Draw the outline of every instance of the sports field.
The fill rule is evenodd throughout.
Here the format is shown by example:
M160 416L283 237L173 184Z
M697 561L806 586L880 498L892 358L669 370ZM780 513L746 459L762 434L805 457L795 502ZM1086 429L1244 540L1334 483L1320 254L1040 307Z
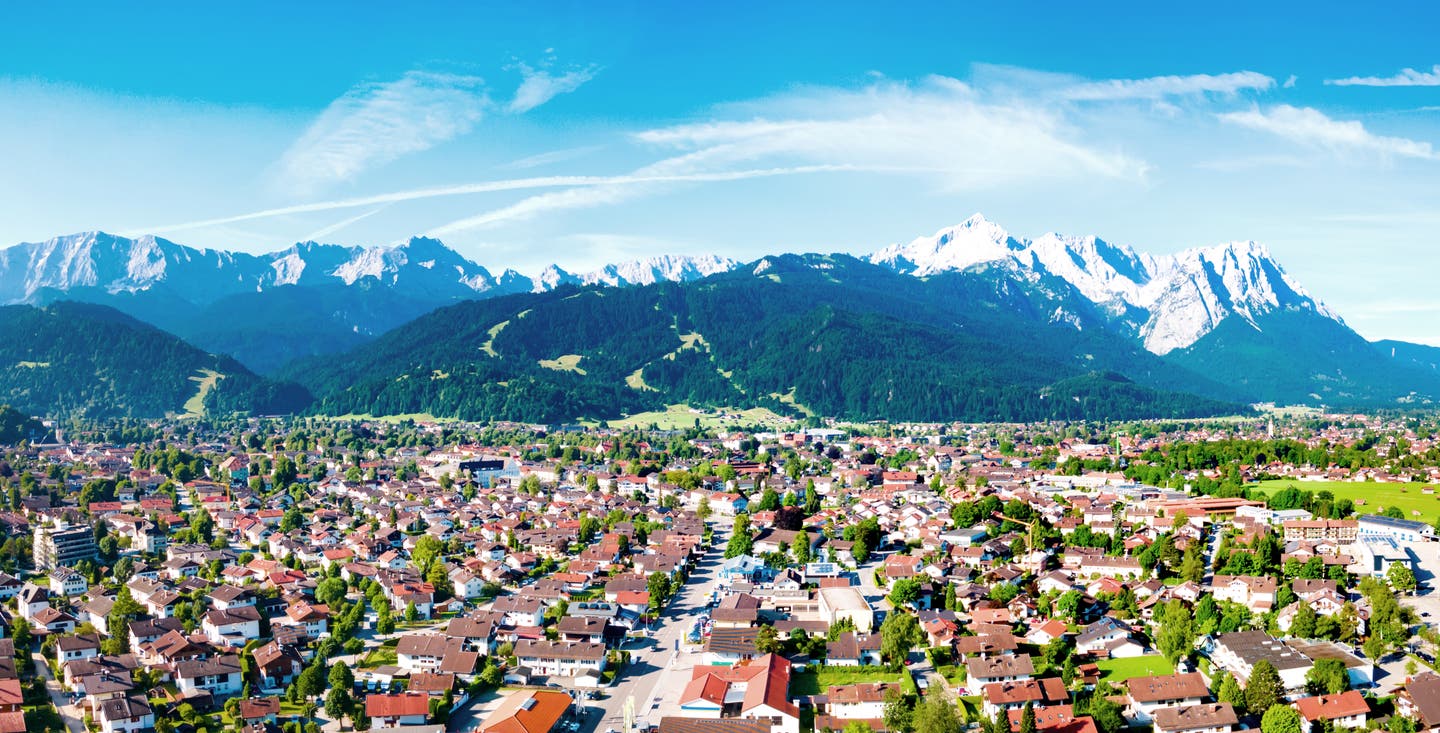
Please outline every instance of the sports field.
M1440 488L1430 484L1410 483L1342 482L1301 481L1290 479L1263 481L1256 486L1267 494L1292 486L1302 491L1319 492L1323 490L1330 491L1337 499L1344 498L1356 502L1356 514L1373 514L1382 512L1386 507L1397 506L1404 512L1405 518L1434 523L1440 516Z

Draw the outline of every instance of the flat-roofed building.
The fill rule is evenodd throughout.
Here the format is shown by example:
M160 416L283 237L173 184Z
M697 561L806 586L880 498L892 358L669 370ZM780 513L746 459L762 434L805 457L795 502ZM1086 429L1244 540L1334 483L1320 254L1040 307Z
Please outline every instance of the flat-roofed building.
M1247 684L1254 665L1263 659L1268 661L1275 667L1285 688L1289 690L1303 690L1306 675L1314 665L1310 658L1261 631L1243 631L1223 634L1218 637L1210 654L1212 663L1232 673L1242 685Z
M818 607L823 619L832 626L842 618L849 618L860 633L867 633L874 628L874 613L869 604L856 587L825 587L818 591Z
M1423 522L1401 519L1372 514L1363 516L1358 519L1358 534L1360 538L1373 537L1387 537L1399 543L1421 542L1433 540L1436 536L1434 527Z

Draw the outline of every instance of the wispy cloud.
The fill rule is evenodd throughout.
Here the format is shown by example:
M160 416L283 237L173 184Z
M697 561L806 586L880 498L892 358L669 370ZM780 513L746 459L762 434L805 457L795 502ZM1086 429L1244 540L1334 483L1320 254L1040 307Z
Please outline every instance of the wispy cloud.
M348 180L368 169L429 148L470 131L481 120L490 104L481 78L473 76L412 71L397 80L359 85L331 103L284 155L279 164L282 185L293 192L308 193L337 182Z
M1066 138L1074 132L1039 106L983 101L967 84L951 78L932 77L915 86L882 80L861 90L809 89L721 111L749 113L748 119L712 121L645 130L632 136L636 141L677 153L635 171L629 179L604 185L539 194L508 205L433 228L426 233L437 237L534 217L542 213L619 204L681 184L840 171L858 171L929 177L945 190L970 190L1007 183L1078 176L1141 179L1147 167L1143 162L1117 152L1095 150Z
M1248 90L1263 91L1275 86L1275 80L1267 75L1252 71L1242 71L1215 75L1203 74L1181 76L1173 75L1136 79L1113 79L1083 83L1060 90L1059 97L1077 101L1102 101L1143 99L1154 100L1168 97L1213 94L1231 95Z
M690 183L731 180L799 173L844 170L842 166L815 166L785 170L741 170L704 174L635 174L611 176L550 176L507 179L398 191L368 196L339 199L272 208L228 216L126 230L123 235L159 234L219 226L246 221L427 199L509 191L555 188L574 188L637 185L651 183Z
M1431 143L1406 138L1377 135L1368 131L1361 122L1336 120L1313 108L1299 108L1288 105L1278 105L1265 110L1254 109L1217 115L1222 121L1280 136L1298 144L1327 149L1336 152L1357 152L1375 154L1384 158L1399 157L1429 160L1440 160Z
M497 169L527 169L545 166L568 161L587 156L604 149L603 145L588 145L549 151L524 157L510 162L497 165Z
M1361 77L1357 76L1339 79L1325 79L1325 85L1342 86L1398 87L1427 86L1440 86L1440 64L1436 64L1430 71L1420 71L1410 68L1405 68L1393 76L1385 77Z
M720 182L786 176L860 170L852 166L836 165L813 165L776 168L736 170L730 171L656 174L654 165L628 176L613 177L602 183L530 196L515 203L429 229L425 236L437 237L532 218L540 214L560 210L577 209L622 203L654 192L667 185Z
M1092 146L1056 112L1039 103L990 100L961 81L945 77L931 77L916 85L882 81L859 90L813 89L766 100L737 110L749 118L678 125L644 131L634 135L639 141L680 151L680 155L663 162L666 168L708 169L766 161L772 165L839 164L865 168L894 167L933 175L942 188L949 190L973 189L1021 181L1086 176L1137 179L1144 177L1146 163L1122 152Z
M513 114L524 113L542 105L559 95L573 91L593 78L598 69L593 66L557 74L553 74L543 69L537 69L523 63L517 64L522 80L506 110Z

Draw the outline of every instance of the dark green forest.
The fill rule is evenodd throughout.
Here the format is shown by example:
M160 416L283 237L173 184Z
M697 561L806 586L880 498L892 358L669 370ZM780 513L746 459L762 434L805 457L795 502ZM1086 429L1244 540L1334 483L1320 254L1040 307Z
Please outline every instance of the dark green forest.
M222 375L203 404L208 413L251 412L269 414L303 410L311 402L308 393L299 385L278 383L259 377L229 357L213 356L172 335L107 307L62 301L43 308L28 306L0 306L0 399L27 413L69 418L159 417L182 412L185 402L198 393L199 383L191 379L209 369Z
M1066 295L1011 287L1003 275L959 274L924 280L893 274L845 256L788 256L769 259L760 274L744 269L689 283L617 289L568 289L465 303L438 310L342 357L304 360L281 372L319 395L316 410L329 414L428 414L465 418L555 422L582 418L607 418L679 402L707 406L767 406L781 412L796 410L778 399L783 394L818 414L856 420L1014 420L1207 416L1242 411L1224 387L1169 364L1100 327L1081 329L1047 320ZM583 373L546 368L539 362L575 356ZM627 386L626 379L639 373L641 386Z
M0 404L0 444L14 444L24 440L30 439L32 435L43 433L44 429L40 422L6 404Z
M1166 357L1179 364L1237 387L1252 401L1272 401L1284 404L1321 402L1336 406L1398 405L1412 393L1417 404L1440 394L1440 374L1414 359L1403 358L1426 349L1413 345L1398 358L1391 358L1386 352L1337 322L1307 310L1276 311L1258 318L1255 326L1240 318L1229 318L1190 347L1173 352Z

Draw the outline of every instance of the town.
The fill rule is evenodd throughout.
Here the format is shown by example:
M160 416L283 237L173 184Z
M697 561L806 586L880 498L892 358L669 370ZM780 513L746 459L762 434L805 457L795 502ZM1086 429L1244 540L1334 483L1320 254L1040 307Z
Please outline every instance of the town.
M1428 417L1331 415L1310 412L1220 421L958 425L839 424L814 419L788 427L657 429L321 419L248 419L60 427L6 449L0 467L0 626L0 732L100 730L105 733L389 731L771 733L891 731L1013 733L1231 733L1333 733L1337 730L1440 731L1436 575L1440 573L1440 425Z

